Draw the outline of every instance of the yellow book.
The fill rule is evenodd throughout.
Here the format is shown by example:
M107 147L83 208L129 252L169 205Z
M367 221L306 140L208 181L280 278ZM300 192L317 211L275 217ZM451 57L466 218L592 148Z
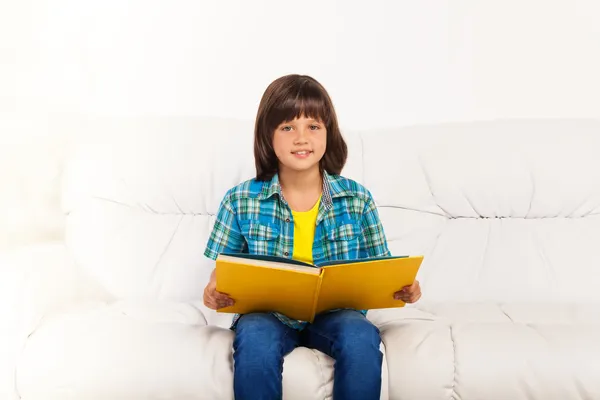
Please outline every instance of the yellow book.
M291 318L303 321L313 322L315 315L324 311L341 308L366 309L394 308L404 306L404 302L393 298L394 293L413 283L422 262L424 256L395 256L354 260L331 261L315 265L281 257L252 255L243 253L219 254L216 263L217 291L228 294L236 303L232 306L219 309L218 312L247 314L253 312L279 312Z

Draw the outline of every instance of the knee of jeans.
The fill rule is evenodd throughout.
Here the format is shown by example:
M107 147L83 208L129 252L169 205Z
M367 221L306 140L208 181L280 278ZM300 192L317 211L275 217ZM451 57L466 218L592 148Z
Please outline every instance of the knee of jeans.
M267 351L272 345L281 339L282 330L279 321L270 314L255 313L245 315L240 318L237 324L234 342L234 348L237 349L241 346L245 345L257 352Z
M380 345L381 341L380 333L377 327L368 321L366 320L357 320L346 325L341 331L338 338L339 344L342 348L353 348L369 346L370 345L378 349Z

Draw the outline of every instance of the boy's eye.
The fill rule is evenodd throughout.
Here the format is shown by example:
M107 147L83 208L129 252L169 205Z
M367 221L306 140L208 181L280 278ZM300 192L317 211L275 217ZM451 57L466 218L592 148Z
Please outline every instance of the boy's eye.
M291 131L292 128L289 126L285 126L281 128L283 129L281 130L286 131Z
M311 125L310 128L312 130L318 130L320 127L317 125Z

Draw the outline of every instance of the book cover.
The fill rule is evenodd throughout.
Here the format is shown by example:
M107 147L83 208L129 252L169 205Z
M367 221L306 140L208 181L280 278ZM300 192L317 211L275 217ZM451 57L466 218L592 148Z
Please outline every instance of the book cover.
M281 257L252 255L244 253L224 253L219 255L216 261L217 291L227 294L235 300L235 305L217 310L221 312L232 313L268 312L275 311L294 319L312 322L315 315L328 310L340 308L369 309L400 307L404 306L403 301L393 299L393 294L404 286L413 284L424 256L396 256L350 260L331 261L314 265Z

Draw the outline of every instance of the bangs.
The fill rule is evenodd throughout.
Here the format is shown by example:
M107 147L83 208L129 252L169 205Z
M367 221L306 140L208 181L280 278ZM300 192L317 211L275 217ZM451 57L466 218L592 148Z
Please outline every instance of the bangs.
M270 120L270 124L272 129L276 128L280 123L288 122L300 117L311 118L328 125L331 120L332 112L331 108L332 106L327 94L319 87L310 82L304 81L298 85L294 85L283 92L281 98L275 101Z

